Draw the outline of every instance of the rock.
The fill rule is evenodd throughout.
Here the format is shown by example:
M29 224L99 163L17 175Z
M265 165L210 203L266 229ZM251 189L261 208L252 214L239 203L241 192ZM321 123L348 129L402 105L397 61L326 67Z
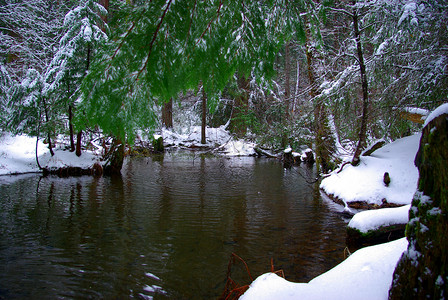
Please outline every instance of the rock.
M392 286L389 292L389 299L443 299L448 297L448 113L443 113L432 120L424 127L419 149L415 159L415 163L419 170L419 176L418 189L414 196L409 214L409 222L406 229L406 236L409 242L408 249L403 254L394 273Z
M391 181L390 176L388 172L385 172L383 177L383 181L386 187L388 187Z
M159 135L154 135L154 138L152 142L153 147L155 152L164 152L163 137Z
M315 163L315 159L312 150L309 150L304 152L301 158L303 162L304 162L311 165Z
M283 167L287 169L290 169L293 165L294 163L294 159L291 148L285 149L282 156L283 163Z
M355 228L347 227L346 243L348 248L352 252L363 247L374 245L391 241L401 238L405 236L405 232L406 224L393 224L395 225L382 226L375 230L371 230L366 233L364 233Z

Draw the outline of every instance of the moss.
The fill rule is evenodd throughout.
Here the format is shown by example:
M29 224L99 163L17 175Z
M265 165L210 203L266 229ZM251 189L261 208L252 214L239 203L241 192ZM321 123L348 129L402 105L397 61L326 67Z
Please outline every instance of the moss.
M351 251L357 250L362 247L378 244L394 240L401 238L405 236L405 230L406 224L393 224L395 225L382 226L374 230L370 230L367 232L362 232L355 228L347 227L347 232L346 241L347 245Z
M389 299L441 299L448 296L448 290L447 286L448 280L448 195L448 115L444 114L433 120L424 128L419 150L416 156L415 163L419 170L419 179L418 190L414 196L410 211L410 221L406 228L406 235L409 242L409 248L403 255L398 264L394 274L393 283L389 295Z

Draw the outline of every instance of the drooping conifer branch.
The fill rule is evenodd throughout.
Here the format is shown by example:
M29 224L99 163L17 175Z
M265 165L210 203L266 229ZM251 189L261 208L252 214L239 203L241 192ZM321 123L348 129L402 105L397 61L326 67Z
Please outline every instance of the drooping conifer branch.
M172 2L172 0L169 0L165 9L166 10L164 10L159 22L153 35L153 37L150 43L149 48L148 54L146 58L145 62L143 66L139 71L136 77L136 81L137 81L142 72L146 69L148 63L151 55L154 44L156 40L162 24L165 17L169 9Z
M222 0L221 0L219 4L216 16L216 18L210 20L206 28L201 35L197 41L195 46L197 46L200 41L202 40L206 33L211 28L211 24L219 19L221 9L223 4Z

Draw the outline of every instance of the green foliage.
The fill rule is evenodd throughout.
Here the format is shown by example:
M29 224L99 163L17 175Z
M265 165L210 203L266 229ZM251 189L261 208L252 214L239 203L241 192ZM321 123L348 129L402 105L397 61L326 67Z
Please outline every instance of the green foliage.
M286 26L285 11L289 11L289 6L281 0L264 2L252 1L197 1L193 0L177 1L168 1L147 2L123 6L111 24L114 34L102 51L96 58L91 71L82 85L83 99L79 106L82 111L82 120L78 118L78 126L98 125L109 133L123 137L142 126L151 127L155 122L151 115L153 103L158 99L165 101L176 96L179 92L197 88L201 82L213 108L214 101L232 77L237 71L246 76L252 74L257 77L268 77L274 75L274 64L276 55L292 28ZM146 110L136 110L137 106Z

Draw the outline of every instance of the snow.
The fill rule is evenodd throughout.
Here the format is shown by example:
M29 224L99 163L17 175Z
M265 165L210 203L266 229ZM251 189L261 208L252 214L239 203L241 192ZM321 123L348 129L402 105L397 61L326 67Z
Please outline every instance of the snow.
M220 152L222 154L229 156L250 156L256 154L254 149L256 145L253 143L240 139L236 139L227 131L225 126L221 126L217 128L206 127L206 144L201 144L201 126L193 126L189 132L184 134L179 134L165 128L162 129L162 137L163 135L165 145L171 145L179 147L183 146L186 147L208 147Z
M446 103L441 105L428 115L428 116L425 121L424 126L424 127L428 124L433 120L443 114L448 114L448 103Z
M322 180L320 187L327 193L337 197L346 202L365 201L370 204L374 204L381 205L384 198L388 203L401 204L403 205L410 204L417 187L418 175L418 170L414 164L414 159L418 149L421 133L400 139L392 143L388 144L377 150L370 156L362 156L360 164L356 167L347 164L340 173L334 172L328 177ZM390 186L386 187L383 182L383 177L385 172L389 173L391 180Z
M410 1L410 2L405 5L404 4L403 12L398 22L398 26L400 26L403 21L409 18L411 19L411 24L416 25L418 25L418 20L416 17L417 4L413 1Z
M426 117L426 115L427 117L430 113L431 112L425 109L413 107L405 107L404 110L405 111L409 113L416 114L418 114Z
M408 223L409 217L409 211L411 204L400 207L394 208L386 208L382 209L374 210L363 211L356 214L351 220L347 226L358 230L363 233L367 233L369 231L378 229L382 226L386 226L398 224L404 224Z
M75 167L88 168L92 167L95 163L99 161L99 159L97 155L90 151L83 151L81 156L79 158L74 152L59 150L54 151L54 156L51 156L49 152L45 153L39 158L41 166L49 169L53 169L69 167Z
M14 174L25 173L38 172L39 170L35 160L35 155L36 139L25 135L20 135L14 136L9 133L5 133L0 138L0 175ZM48 151L45 145L40 140L38 147L38 154L42 155Z
M240 299L245 300L258 299L256 300L269 299L343 299L347 300L352 299L388 299L388 292L396 265L402 254L407 249L408 243L405 237L396 241L364 248L357 251L340 264L327 272L315 278L308 283L296 283L290 282L272 273L267 273L260 276L251 284L248 290Z
M14 136L9 133L3 133L0 137L0 175L32 173L40 171L36 162L35 150L36 146L36 138L23 135ZM102 151L102 147L93 141L96 151L83 151L80 157L76 156L73 152L66 151L62 149L64 142L55 140L57 146L54 150L55 155L52 157L49 152L47 145L40 139L38 147L38 155L41 166L50 169L72 167L91 168L100 158L98 154ZM256 154L254 148L256 147L255 143L250 142L240 139L236 139L226 130L224 126L217 128L206 128L207 143L203 146L210 148L220 154L228 156L251 156ZM201 126L194 126L189 134L178 134L163 128L161 135L156 134L150 137L156 139L161 136L164 137L164 144L180 147L201 147Z
M14 136L9 133L4 133L0 138L0 175L20 174L40 172L36 160L35 152L36 146L36 138L23 135ZM74 152L65 151L57 148L53 150L55 154L52 158L46 145L39 139L38 151L39 161L42 167L50 169L68 167L76 167L87 168L92 167L94 163L99 161L99 157L93 152L84 150L79 158Z

